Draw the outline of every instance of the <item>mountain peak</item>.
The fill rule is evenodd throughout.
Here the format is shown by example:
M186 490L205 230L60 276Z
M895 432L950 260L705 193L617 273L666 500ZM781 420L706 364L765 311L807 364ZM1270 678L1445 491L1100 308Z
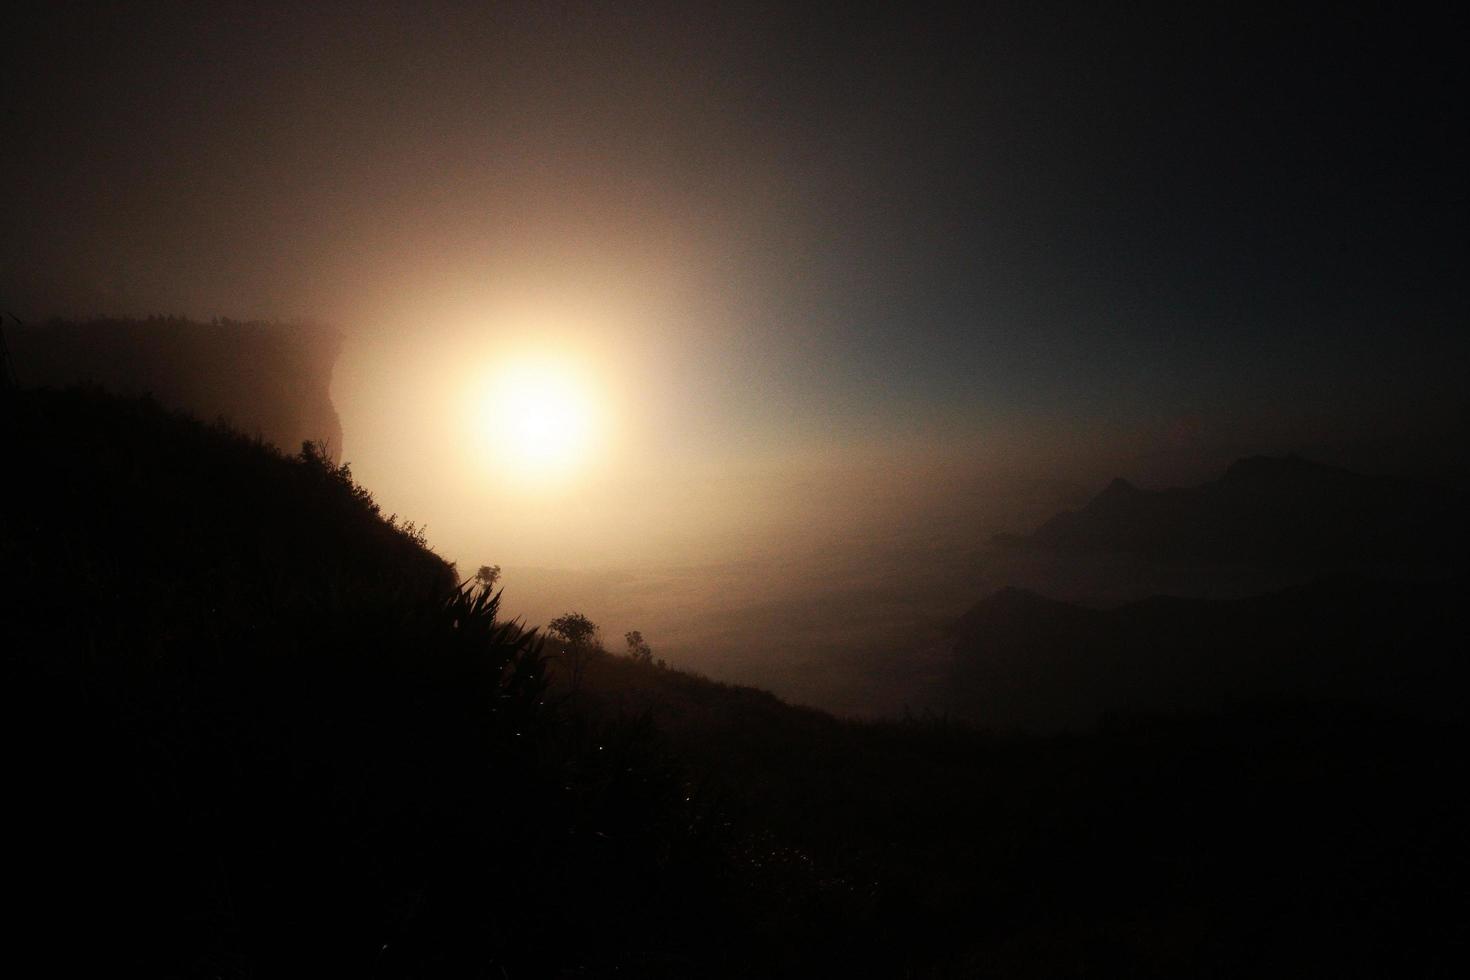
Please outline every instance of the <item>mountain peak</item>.
M1116 496L1130 496L1143 492L1124 478L1118 477L1112 480L1099 496L1103 497Z
M1311 461L1294 453L1282 456L1256 455L1239 459L1228 467L1220 482L1230 482L1309 475L1339 474L1347 472L1334 467Z
M1439 493L1411 481L1365 475L1295 456L1255 455L1236 460L1219 479L1199 487L1149 491L1116 478L1084 508L1055 515L1031 535L1007 541L1012 545L1034 545L1057 551L1127 554L1168 561L1330 569L1388 562L1423 562L1429 567L1462 564L1470 508L1461 493Z

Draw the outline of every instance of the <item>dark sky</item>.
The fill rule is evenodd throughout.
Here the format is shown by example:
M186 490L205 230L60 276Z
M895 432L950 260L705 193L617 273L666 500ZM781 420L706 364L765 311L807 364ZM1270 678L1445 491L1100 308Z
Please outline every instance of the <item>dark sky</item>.
M4 15L3 303L24 317L104 312L326 318L368 344L402 330L428 337L509 289L597 308L605 295L627 315L598 338L664 362L658 403L691 427L679 438L838 441L866 433L967 437L1013 426L1133 433L1141 451L1204 438L1278 449L1284 440L1449 439L1464 428L1466 398L1465 28L1412 6L1165 5L1018 2L953 6L622 4L200 4L12 5Z

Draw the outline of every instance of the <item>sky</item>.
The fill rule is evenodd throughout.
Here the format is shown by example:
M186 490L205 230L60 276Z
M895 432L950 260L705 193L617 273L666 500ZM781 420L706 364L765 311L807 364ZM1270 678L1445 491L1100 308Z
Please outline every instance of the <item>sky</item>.
M975 487L986 471L1085 483L1116 473L1198 475L1234 454L1294 449L1424 468L1463 462L1466 348L1465 28L1411 4L1276 6L1261 14L1236 4L425 4L11 4L4 14L1 302L22 318L152 313L328 321L346 337L333 388L355 473L393 510L419 518L454 558L570 566L730 552L753 535L789 539L881 509L882 521ZM476 430L474 393L516 352L558 359L599 405L599 437L577 478L517 488Z

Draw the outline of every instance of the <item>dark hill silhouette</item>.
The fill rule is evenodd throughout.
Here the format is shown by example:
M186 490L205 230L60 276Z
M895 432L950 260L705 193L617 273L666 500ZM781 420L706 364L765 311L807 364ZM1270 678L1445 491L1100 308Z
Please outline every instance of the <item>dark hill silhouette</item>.
M487 977L619 977L1460 975L1466 808L1459 768L1463 728L1329 705L1249 706L1218 716L1127 717L1085 736L1028 739L927 719L860 724L631 658L594 654L574 695L555 676L557 647L497 618L497 597L457 587L416 528L384 517L348 471L312 451L290 458L233 432L99 391L32 391L1 400L0 635L8 830L6 959L28 975ZM1010 592L967 621L972 630L1026 619L1074 637L1099 616ZM751 639L780 652L781 635Z
M1470 519L1464 490L1390 477L1368 476L1294 457L1257 456L1237 461L1217 480L1199 487L1146 491L1118 478L1080 510L1060 513L1029 535L997 535L997 544L1076 554L1109 553L1131 554L1165 562L1326 569L1414 566L1462 569Z
M335 460L342 448L342 429L328 392L340 336L331 328L310 324L225 321L206 324L175 317L155 317L143 320L102 319L85 322L60 321L7 328L16 377L22 387L95 385L120 394L149 394L165 406L190 413L206 422L222 418L241 432L259 437L289 453L306 441L321 443Z
M807 963L807 975L892 975L889 943L918 954L902 963L917 976L1233 976L1328 971L1337 975L1450 974L1464 961L1452 896L1468 862L1459 821L1469 814L1463 784L1452 775L1465 734L1459 722L1426 724L1356 705L1313 701L1237 702L1218 712L1115 712L1088 734L1036 737L994 733L931 717L859 724L783 703L764 693L604 656L586 674L589 713L647 712L705 789L726 794L736 819L765 829L745 854L763 875L788 880L764 941L825 935L859 954L846 971L821 958ZM1023 616L1076 637L1101 614L1013 591L989 609L1008 622ZM863 930L856 936L835 927L843 920Z
M426 547L419 529L384 516L347 470L309 448L293 458L224 428L95 390L36 390L0 402L0 439L7 465L0 486L0 648L6 657L7 817L25 848L9 866L7 886L16 902L9 956L40 976L102 972L157 976L532 976L680 951L683 941L650 937L640 923L653 918L686 935L662 861L718 860L691 828L699 823L677 777L638 730L625 724L576 725L546 699L546 667L536 635L496 619L498 597L457 587L451 567ZM708 899L680 887L680 900L707 915L716 879L694 875ZM591 896L612 894L622 903L590 914Z
M1291 698L1372 703L1390 709L1453 718L1462 710L1464 686L1470 675L1462 650L1470 629L1465 578L1425 583L1383 582L1348 576L1261 596L1221 601L1161 596L1099 611L1017 590L1002 590L969 610L956 624L955 659L942 701L964 717L987 725L1085 729L1113 710L1217 710L1250 700Z

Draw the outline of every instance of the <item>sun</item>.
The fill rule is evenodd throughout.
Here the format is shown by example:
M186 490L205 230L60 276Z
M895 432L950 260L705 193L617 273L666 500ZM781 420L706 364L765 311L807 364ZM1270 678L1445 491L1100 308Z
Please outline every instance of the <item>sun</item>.
M481 435L499 463L517 473L539 477L567 474L588 462L596 448L600 420L591 386L572 365L552 358L522 357L502 363L494 373L482 399L479 419Z

